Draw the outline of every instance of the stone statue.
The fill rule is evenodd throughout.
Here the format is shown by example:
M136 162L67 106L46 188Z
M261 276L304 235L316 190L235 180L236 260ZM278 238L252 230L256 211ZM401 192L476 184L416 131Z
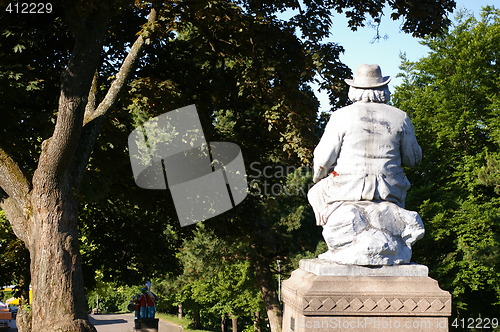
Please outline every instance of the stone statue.
M314 152L314 171L313 180L315 184L308 193L308 199L313 208L318 225L323 226L323 234L329 250L318 257L343 264L368 265L384 265L405 264L410 262L412 244L423 236L425 228L418 213L404 209L405 199L410 184L403 171L403 166L413 167L421 161L421 149L417 142L412 123L405 112L386 104L391 96L387 85L390 80L389 76L382 76L380 66L363 64L357 68L354 79L345 79L346 83L350 85L349 97L353 104L333 112L322 137Z

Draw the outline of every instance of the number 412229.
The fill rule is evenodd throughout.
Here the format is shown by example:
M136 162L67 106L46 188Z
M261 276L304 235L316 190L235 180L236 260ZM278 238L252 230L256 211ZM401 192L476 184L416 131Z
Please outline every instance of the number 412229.
M49 2L45 3L27 3L19 2L21 3L15 2L17 3L9 3L6 8L5 11L9 13L20 14L40 14L51 13L53 9L52 3Z
M453 327L457 328L461 328L474 329L472 328L481 329L496 329L499 325L499 319L497 318L455 318L451 325Z

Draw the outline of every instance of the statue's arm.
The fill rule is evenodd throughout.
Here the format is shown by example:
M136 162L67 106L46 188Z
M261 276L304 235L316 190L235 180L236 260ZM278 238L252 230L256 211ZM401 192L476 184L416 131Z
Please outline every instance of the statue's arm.
M341 148L343 135L342 133L339 119L335 119L332 117L328 123L321 139L314 151L313 168L313 182L317 182L328 175L328 171L335 163Z
M403 126L401 145L401 151L402 163L404 166L413 167L417 165L422 159L422 152L421 148L418 143L416 137L414 127L409 117L406 114Z

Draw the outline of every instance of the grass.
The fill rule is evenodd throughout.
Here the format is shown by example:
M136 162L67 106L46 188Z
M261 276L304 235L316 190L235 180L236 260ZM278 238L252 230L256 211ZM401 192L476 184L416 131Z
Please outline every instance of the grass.
M183 327L183 331L188 332L211 332L213 331L201 330L194 330L186 328L191 324L192 321L188 318L185 318L179 319L177 315L163 313L157 312L156 317L161 319L172 323Z

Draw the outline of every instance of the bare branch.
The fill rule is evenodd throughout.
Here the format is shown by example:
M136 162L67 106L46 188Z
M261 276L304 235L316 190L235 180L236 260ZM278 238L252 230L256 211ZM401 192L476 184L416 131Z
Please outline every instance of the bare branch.
M87 103L85 110L85 112L84 119L90 116L94 111L96 107L96 98L98 86L98 72L96 69L96 71L93 78L91 87L89 93Z
M105 97L93 112L86 112L83 124L85 125L91 121L107 113L117 100L119 95L126 83L127 79L138 59L141 51L145 42L145 38L140 34L132 46L130 51L121 66ZM157 21L157 10L153 7L150 12L148 18L148 25Z

